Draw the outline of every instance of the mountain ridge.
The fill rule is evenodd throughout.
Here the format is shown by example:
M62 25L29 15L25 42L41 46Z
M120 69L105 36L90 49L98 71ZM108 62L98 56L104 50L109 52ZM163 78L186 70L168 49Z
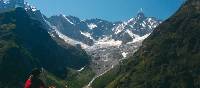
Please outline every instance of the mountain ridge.
M114 39L116 41L122 41L123 43L127 43L132 41L134 38L133 34L140 36L140 37L152 32L152 31L155 27L161 23L161 21L153 17L144 17L140 19L137 19L139 15L134 18L133 18L126 22L110 22L105 20L97 19L92 19L80 20L79 18L75 17L72 16L59 15L57 16L53 16L49 18L51 20L47 20L54 26L58 28L56 29L65 35L71 38L86 44L90 46L94 45L95 41L102 39L106 37ZM63 19L63 21L59 21L59 19ZM143 19L146 22L142 23ZM73 20L72 20L71 16L72 17L75 19ZM137 14L141 14L143 12L141 12ZM74 24L73 22L75 20ZM72 21L69 20L71 19Z

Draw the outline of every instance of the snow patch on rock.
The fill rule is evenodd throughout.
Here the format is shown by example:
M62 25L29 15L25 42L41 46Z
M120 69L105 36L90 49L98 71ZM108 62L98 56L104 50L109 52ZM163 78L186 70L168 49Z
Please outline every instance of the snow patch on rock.
M71 45L76 46L77 44L81 45L82 48L85 49L83 48L88 48L89 46L83 43L70 38L61 33L57 30L55 30L56 34L67 43Z
M85 66L80 69L76 71L80 72L83 71L85 68Z
M142 41L148 37L151 33L150 33L148 34L147 34L141 37L137 35L133 35L135 36L135 40L134 38L133 41L126 44L131 44L137 42Z
M84 32L80 31L82 35L83 35L93 40L94 40L90 33L88 32Z
M70 18L69 20L65 15L62 15L70 24L75 25L71 20L70 22Z
M122 54L123 58L126 58L128 54L127 52L123 52Z
M117 41L108 37L106 37L104 38L99 40L95 43L96 45L107 46L120 46L122 43L122 41L117 40Z
M97 27L97 25L92 23L88 25L89 29L91 29L91 30Z

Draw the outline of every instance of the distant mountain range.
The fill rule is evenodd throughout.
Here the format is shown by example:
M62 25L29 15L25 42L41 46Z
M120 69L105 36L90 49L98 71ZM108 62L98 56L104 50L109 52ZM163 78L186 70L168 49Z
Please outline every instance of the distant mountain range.
M13 19L17 21L12 24L8 26L14 26L17 31L13 33L19 35L12 38L19 37L20 39L16 39L22 47L27 52L21 55L28 54L34 60L38 62L37 64L32 64L29 66L43 67L54 76L58 77L62 77L68 80L69 85L73 88L79 88L85 86L88 82L90 86L91 83L98 77L113 68L126 58L131 56L139 49L142 44L143 40L147 38L153 31L162 21L154 17L148 17L141 11L134 17L127 21L121 22L110 22L105 20L99 19L90 19L82 20L77 17L71 16L59 15L53 16L48 18L33 6L32 6L27 3L23 5L19 5L13 2L3 2L0 12L2 12L2 16L9 14L12 16L8 17L5 17L5 19ZM4 6L14 4L14 7L6 7ZM13 66L17 66L13 63L12 66L8 66L7 68L11 68ZM20 6L19 10L15 10L16 6ZM34 67L30 67L28 68L22 68L26 70L33 68ZM91 70L95 72L95 77L91 71ZM6 72L1 74L2 76L8 73ZM3 23L0 25L8 24L10 23ZM9 85L3 82L3 85ZM23 78L25 76L18 76ZM88 75L88 78L84 77ZM79 82L83 80L85 82ZM6 61L2 63L7 63ZM76 80L75 78L80 78ZM20 83L22 80L20 78ZM90 79L92 81L89 83ZM9 20L9 22L13 20ZM5 29L3 25L3 29ZM5 68L1 69L5 70ZM18 14L21 13L21 15Z
M96 74L95 78L103 74L107 71L119 64L120 61L134 54L139 48L142 44L142 41L149 36L152 32L162 21L154 17L146 17L144 13L140 10L137 15L133 18L127 21L121 22L110 22L105 20L99 19L90 19L82 20L77 17L71 16L60 15L54 16L48 18L44 15L38 10L34 8L26 8L26 10L31 18L39 21L44 25L42 26L49 30L48 31L52 38L60 38L64 40L66 44L69 44L78 48L80 48L84 49L87 53L89 55L92 57L91 61L90 66L92 69ZM28 6L31 7L33 6Z
M143 40L149 36L152 32L162 21L157 19L158 18L150 17L146 17L144 13L141 11L139 11L136 17L130 19L130 20L122 22L110 22L105 20L99 19L90 19L82 20L76 17L72 16L67 16L63 15L53 16L49 18L45 18L49 25L50 24L52 29L51 32L52 36L58 35L61 38L66 41L66 43L76 46L80 46L88 52L88 54L92 56L92 66L90 66L95 68L93 69L97 74L101 74L105 72L105 71L118 64L120 60L130 56L131 55L141 46Z
M153 17L145 17L144 13L140 11L136 17L129 20L130 21L122 22L110 22L105 20L97 19L92 19L80 20L79 18L71 16L67 16L63 15L55 16L50 17L48 20L52 26L56 27L56 30L59 32L72 39L83 43L89 46L95 45L96 44L100 41L107 39L107 40L111 41L111 40L120 42L122 44L126 44L132 42L137 38L145 36L146 34L150 34L156 26L157 27L161 22L161 21Z
M59 88L69 87L72 88L122 88L200 88L200 59L200 0L187 0L177 12L168 19L163 22L156 18L152 17L148 17L141 11L133 18L127 21L121 22L111 22L100 19L90 19L82 20L77 17L61 15L53 16L48 18L33 6L26 4L21 4L14 2L0 2L0 49L0 88L21 88L31 69L35 67L41 67L45 70L44 73L43 78L48 85L55 85ZM20 2L22 0L16 0Z

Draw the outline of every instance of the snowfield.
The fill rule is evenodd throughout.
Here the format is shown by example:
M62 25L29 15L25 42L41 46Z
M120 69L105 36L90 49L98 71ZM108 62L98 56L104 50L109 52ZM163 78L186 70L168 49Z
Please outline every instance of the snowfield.
M75 40L66 36L67 35L64 35L60 32L57 30L55 30L55 31L59 37L65 41L67 43L71 45L76 46L77 44L82 45L80 46L84 49L89 47L89 46L81 42Z

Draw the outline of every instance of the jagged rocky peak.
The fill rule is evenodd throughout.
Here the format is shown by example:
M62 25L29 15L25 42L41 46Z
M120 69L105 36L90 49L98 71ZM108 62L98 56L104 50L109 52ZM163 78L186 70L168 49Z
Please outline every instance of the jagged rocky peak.
M0 0L0 3L5 3L5 1L4 0Z
M1 5L4 5L0 7L3 8L11 8L24 7L24 0L2 0L0 1Z
M137 17L135 18L140 19L146 18L145 17L145 15L143 11L143 8L141 8L138 12Z
M136 37L136 35L141 37L151 33L155 27L156 28L161 22L162 21L154 17L149 17L145 16L144 11L143 13L143 9L141 9L137 12L139 13L133 18L132 18L129 20L120 24L113 29L115 32L116 35L117 33L117 38L118 38L120 37L118 36L123 37L122 35L126 35L128 33L131 37L132 35L132 39L136 39L133 37ZM123 40L125 39L123 38L122 38ZM129 42L131 41L130 39Z
M21 7L19 8L23 8L28 11L28 10L31 11L37 11L36 7L35 7L31 5L27 2L26 2L23 0L0 0L0 12L4 12L7 11L17 8Z
M130 19L129 19L127 23L134 23L136 21L140 21L146 19L144 18L148 18L145 16L144 10L143 12L143 8L142 7L139 11L138 9L138 12L136 16Z

